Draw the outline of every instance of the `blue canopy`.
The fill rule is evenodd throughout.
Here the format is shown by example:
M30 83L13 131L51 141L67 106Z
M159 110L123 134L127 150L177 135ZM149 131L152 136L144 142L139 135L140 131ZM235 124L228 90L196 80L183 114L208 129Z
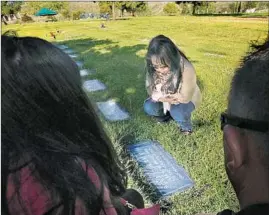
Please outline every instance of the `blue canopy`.
M43 8L39 10L35 15L36 16L46 16L55 15L58 13L54 11L46 8Z

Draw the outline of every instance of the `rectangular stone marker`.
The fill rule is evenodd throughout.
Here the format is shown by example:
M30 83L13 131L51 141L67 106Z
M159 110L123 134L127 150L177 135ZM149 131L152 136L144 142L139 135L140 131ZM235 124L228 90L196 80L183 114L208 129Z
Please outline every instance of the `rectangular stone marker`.
M70 54L68 55L72 58L77 58L79 56L76 54Z
M64 49L66 50L62 50L67 54L71 54L75 52L71 49Z
M80 61L76 61L77 66L80 68L84 67L83 66L83 63Z
M175 159L156 141L149 140L145 140L128 146L128 150L133 158L137 161L149 182L155 186L160 198L164 198L172 195L178 192L182 192L191 187L193 187L194 183L188 175L182 166L178 165Z
M80 69L80 74L82 77L85 76L92 74L93 74L97 71L93 70L83 69L81 71Z
M127 111L123 110L116 102L112 100L109 100L105 102L97 102L97 105L99 109L106 119L110 121L117 121L126 120L130 118L130 117Z
M105 90L106 88L105 84L104 84L98 80L94 79L95 80L88 80L83 83L83 87L84 87L86 91L91 92L102 90Z
M56 45L57 47L63 50L64 49L68 49L68 46L64 45Z

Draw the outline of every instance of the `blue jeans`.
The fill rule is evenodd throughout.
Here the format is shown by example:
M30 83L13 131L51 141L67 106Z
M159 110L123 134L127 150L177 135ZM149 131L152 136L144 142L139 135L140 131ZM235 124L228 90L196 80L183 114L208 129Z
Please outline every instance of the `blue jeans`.
M183 103L177 104L172 104L170 110L170 114L173 119L178 123L180 127L183 131L192 130L191 118L191 114L192 112L195 108L194 104L191 102L184 104ZM150 98L148 98L144 103L144 110L148 115L153 116L165 116L164 112L163 111L163 103L161 102L155 102Z

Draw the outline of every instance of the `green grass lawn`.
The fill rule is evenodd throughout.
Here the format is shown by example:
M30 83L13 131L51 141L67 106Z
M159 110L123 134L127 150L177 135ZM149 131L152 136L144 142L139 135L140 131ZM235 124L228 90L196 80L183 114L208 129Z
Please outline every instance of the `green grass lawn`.
M83 61L86 68L96 69L97 73L87 78L92 79L97 78L107 85L108 89L102 92L88 94L95 101L104 101L110 98L116 99L131 115L131 120L122 122L110 123L102 120L113 142L118 146L122 136L130 135L134 138L129 143L145 139L153 139L159 141L170 154L176 159L179 164L183 165L195 182L195 187L183 193L175 195L170 198L172 204L169 211L173 214L194 214L198 212L213 212L228 208L237 210L238 204L225 172L223 162L222 136L219 123L219 114L225 110L230 81L235 69L239 65L241 57L248 49L250 42L257 39L261 41L266 38L268 30L267 19L249 19L229 17L180 17L142 17L125 20L104 22L108 28L100 29L101 21L84 21L45 23L36 23L21 25L13 25L3 26L2 32L11 29L17 30L19 36L37 36L48 40L65 44L80 54L79 59ZM145 63L144 58L149 39L159 34L163 34L171 38L191 60L196 70L203 96L203 102L200 108L193 113L194 134L190 136L182 136L179 132L175 121L162 125L156 124L154 120L146 116L143 111L143 103L147 96L144 85L144 71ZM49 37L49 31L61 30L55 41ZM138 182L144 180L139 178L132 178L129 183L136 187ZM151 190L141 185L146 196L150 201Z

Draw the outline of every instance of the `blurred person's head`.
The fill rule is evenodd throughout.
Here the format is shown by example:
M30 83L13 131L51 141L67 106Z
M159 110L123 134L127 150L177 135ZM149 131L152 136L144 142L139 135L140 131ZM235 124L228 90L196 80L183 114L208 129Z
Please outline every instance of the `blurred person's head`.
M165 76L170 76L169 81L170 81L169 86L162 91L168 92L175 93L181 80L182 72L180 63L181 57L186 57L169 38L163 35L158 35L151 40L149 44L146 56L146 69L148 73L151 80L148 80L153 84L154 75ZM177 80L175 84L172 80L175 76Z
M2 187L4 194L7 189L8 175L14 169L18 170L28 164L32 163L32 174L51 192L52 198L61 198L64 207L63 214L72 214L76 198L80 199L90 215L99 213L103 204L103 189L99 192L92 181L88 178L87 173L83 169L79 160L85 161L87 167L93 167L101 180L101 184L108 187L112 196L121 195L125 190L126 177L112 145L101 124L92 105L82 87L79 70L76 64L69 56L52 44L42 39L30 37L2 36L1 59L2 63L1 67L2 79L1 89L2 103L2 142ZM11 179L16 186L20 186L20 176L15 174ZM7 200L2 196L3 209L8 213Z
M269 203L269 41L267 40L262 46L256 46L256 50L244 58L241 67L237 69L234 76L231 84L231 88L228 101L228 108L226 113L222 115L222 123L224 134L225 167L229 178L235 190L242 209L252 204L261 203Z

